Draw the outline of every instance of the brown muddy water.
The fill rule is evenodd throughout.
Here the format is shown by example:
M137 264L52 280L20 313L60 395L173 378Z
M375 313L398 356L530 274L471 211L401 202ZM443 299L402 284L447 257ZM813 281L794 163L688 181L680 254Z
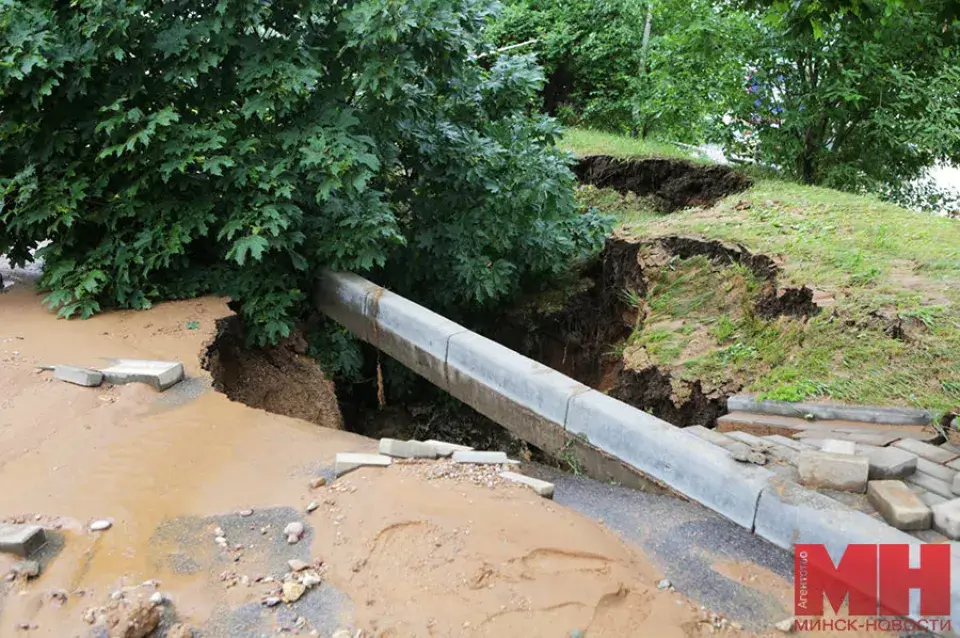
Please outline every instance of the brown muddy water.
M697 606L675 593L657 591L660 575L647 558L600 524L488 474L465 473L433 463L397 464L389 468L360 470L312 491L309 479L329 470L337 451L374 451L374 440L248 407L212 390L200 360L219 320L229 314L225 301L211 298L158 305L150 311L108 313L83 322L56 320L25 285L0 296L0 520L37 521L55 531L39 579L0 584L0 636L64 637L101 635L82 619L86 610L109 603L112 594L127 585L126 598L149 596L153 589L135 586L153 578L169 599L159 637L175 616L202 636L331 635L338 626L363 630L370 636L565 636L578 627L592 636L689 636L709 633ZM140 385L87 389L54 381L34 366L55 363L98 366L102 357L172 359L184 362L189 380L162 395ZM282 578L289 558L323 563L325 584L290 607L262 608L259 601L277 584L256 583L258 577ZM279 530L290 520L302 520L308 532L298 545L286 545ZM90 521L109 518L114 526L106 532L88 532ZM224 528L230 547L222 550L214 540L217 526ZM0 575L14 559L0 554ZM58 589L67 594L63 606L50 595ZM312 500L320 507L309 515L303 511ZM255 513L246 519L237 513L248 508Z

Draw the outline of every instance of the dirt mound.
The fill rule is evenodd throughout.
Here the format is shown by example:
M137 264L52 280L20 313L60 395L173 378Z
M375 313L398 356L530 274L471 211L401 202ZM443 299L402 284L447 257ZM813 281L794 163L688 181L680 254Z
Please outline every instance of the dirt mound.
M690 207L707 207L728 195L744 191L753 184L749 178L726 167L715 165L699 165L681 160L659 158L643 159L623 159L602 155L583 157L574 170L580 182L600 188L612 188L622 193L630 192L640 196L654 195L658 209L666 213Z
M309 421L328 428L342 429L342 420L332 382L328 380L315 360L306 355L307 345L302 335L294 335L274 348L252 348L245 345L239 320L235 316L218 320L218 335L208 347L203 359L203 367L211 373L215 389L225 394L232 400L273 413Z

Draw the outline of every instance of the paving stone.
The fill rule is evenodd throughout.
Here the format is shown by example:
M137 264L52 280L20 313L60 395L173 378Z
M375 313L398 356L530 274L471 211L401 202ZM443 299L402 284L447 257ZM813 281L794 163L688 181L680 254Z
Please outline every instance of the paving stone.
M533 489L539 495L545 498L552 499L554 494L554 484L552 483L517 473L508 471L499 473L500 477L526 485Z
M856 453L856 445L855 441L834 439L826 439L820 449L824 452L840 454L848 454L852 455Z
M517 464L519 463L508 459L506 453L501 451L458 451L453 453L452 458L453 462L479 464Z
M956 470L960 471L960 458L954 460L947 463L946 462L946 466Z
M957 446L948 442L946 442L939 445L939 447L948 451L956 454L960 457L960 447Z
M455 451L471 451L475 448L469 446L434 440L426 440L424 443L431 445L436 449L438 457L450 457Z
M797 451L789 447L770 442L766 442L767 446L767 453L776 459L794 466L798 465L800 452Z
M762 449L768 446L770 444L761 438L751 433L740 431L731 431L726 432L726 436L751 446L758 447Z
M918 488L917 495L923 503L932 508L935 505L946 502L948 499L928 491ZM910 487L916 487L915 485Z
M780 435L771 435L762 437L764 441L770 442L784 446L799 452L805 449L812 449L816 447L805 441L801 441L793 439Z
M43 528L37 525L27 524L0 524L0 552L11 553L24 558L43 546L46 542L46 536Z
M380 454L400 458L417 458L436 459L438 455L436 447L430 444L414 440L404 441L388 438L381 438L379 442L379 450Z
M888 431L870 430L865 429L863 432L843 432L834 430L824 431L809 430L793 435L797 438L802 440L813 439L835 439L839 440L850 441L878 446L885 446L900 440L899 436Z
M960 539L960 499L953 499L932 507L933 519L933 528L947 537L952 540L956 540Z
M55 365L53 369L53 377L58 380L85 387L97 387L101 385L104 379L104 375L100 371L88 368L68 365Z
M910 439L903 439L893 444L895 446L908 451L932 462L945 464L956 459L958 455L948 450L926 443Z
M25 577L29 579L39 576L41 569L40 563L38 561L30 560L25 560L14 563L11 567L11 571L16 575Z
M960 473L954 476L952 483L952 490L953 494L960 494Z
M898 529L905 530L920 530L927 529L931 526L932 518L932 511L919 498L900 481L893 480L868 481L867 490L867 497L887 523Z
M903 478L915 472L917 465L917 456L897 447L880 447L863 444L857 444L857 453L867 457L870 465L869 477L871 480Z
M917 471L951 483L958 474L957 470L952 469L942 464L931 462L923 458L918 458L916 470Z
M865 492L869 471L869 463L866 457L815 451L802 451L800 455L798 467L802 484L810 487L832 489L843 491L860 492Z
M908 476L903 480L911 484L948 499L953 498L952 488L952 484L923 473L915 473Z
M176 362L127 359L116 360L110 367L102 370L105 380L110 383L116 385L138 382L150 385L158 390L162 391L180 382L184 376L183 364Z
M381 467L385 467L390 465L392 461L390 457L378 454L352 453L337 453L335 461L335 476L339 477L348 472L355 469L368 466Z
M727 447L736 441L724 434L700 425L695 425L684 428L683 431L694 435L708 442L721 447Z

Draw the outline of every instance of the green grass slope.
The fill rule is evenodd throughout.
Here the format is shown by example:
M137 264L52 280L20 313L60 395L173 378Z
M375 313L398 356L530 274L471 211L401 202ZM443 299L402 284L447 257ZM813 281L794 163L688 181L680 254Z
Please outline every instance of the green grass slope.
M874 199L755 175L755 186L704 209L689 209L670 214L656 213L645 200L587 186L580 189L581 200L619 218L618 235L641 239L680 235L735 243L773 258L780 267L779 286L811 287L822 312L810 318L759 318L751 307L761 285L749 270L736 266L721 266L702 257L680 260L658 272L645 300L646 318L622 349L627 361L638 359L670 367L679 378L704 380L720 386L732 380L767 398L793 401L819 399L866 404L918 406L942 415L960 408L960 222L909 211ZM565 146L578 155L605 154L623 157L683 156L681 149L573 128L564 139Z

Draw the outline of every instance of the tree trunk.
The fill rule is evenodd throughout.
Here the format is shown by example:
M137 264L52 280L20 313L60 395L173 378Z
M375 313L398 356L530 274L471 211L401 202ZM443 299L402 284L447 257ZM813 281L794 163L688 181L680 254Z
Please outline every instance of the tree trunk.
M646 65L649 41L651 30L653 5L652 0L648 0L646 17L645 21L641 47L640 68L640 77L646 74Z

